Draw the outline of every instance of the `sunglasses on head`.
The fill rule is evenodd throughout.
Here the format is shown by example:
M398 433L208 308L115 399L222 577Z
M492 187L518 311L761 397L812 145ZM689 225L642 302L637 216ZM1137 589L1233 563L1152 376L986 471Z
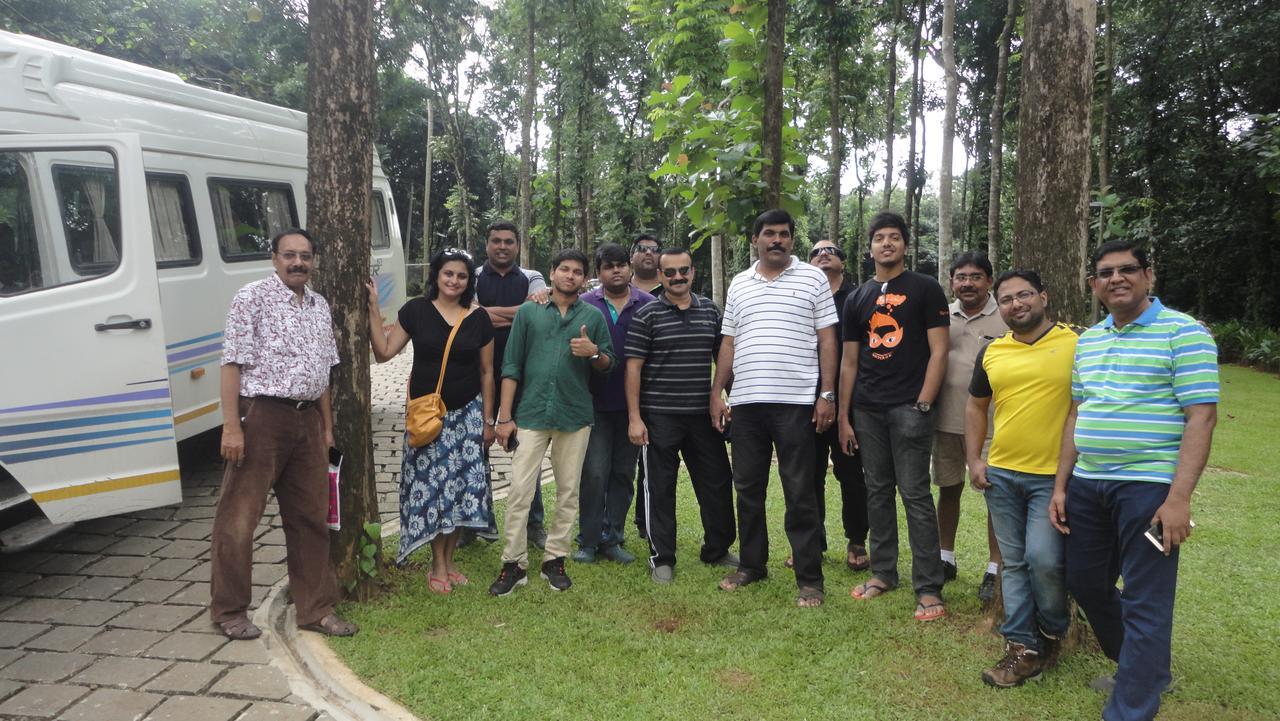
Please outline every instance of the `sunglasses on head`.
M663 275L668 278L673 278L677 276L687 277L690 273L692 269L690 266L682 266L677 268L663 268L662 271Z
M811 260L822 254L827 254L834 255L841 260L845 260L845 254L841 249L835 246L823 246L825 247L814 248L810 253L809 257Z

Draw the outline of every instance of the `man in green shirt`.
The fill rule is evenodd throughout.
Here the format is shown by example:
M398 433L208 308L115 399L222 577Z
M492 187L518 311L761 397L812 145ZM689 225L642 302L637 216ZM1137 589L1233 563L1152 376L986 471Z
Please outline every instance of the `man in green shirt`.
M494 420L499 444L514 451L512 477L504 523L505 540L502 570L488 592L502 597L527 582L527 517L549 445L557 495L554 517L549 528L541 574L557 592L572 586L563 564L570 550L570 535L578 510L579 481L594 414L588 383L592 371L603 373L611 369L616 359L605 320L599 309L578 299L586 282L587 257L579 250L568 249L560 251L551 261L551 302L544 305L528 302L522 305L514 318L504 357L499 410ZM517 386L523 388L519 404L514 404Z

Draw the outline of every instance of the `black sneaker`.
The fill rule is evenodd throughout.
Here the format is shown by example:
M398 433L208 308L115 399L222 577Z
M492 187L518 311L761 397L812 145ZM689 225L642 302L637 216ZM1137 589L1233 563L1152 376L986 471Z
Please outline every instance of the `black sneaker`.
M977 597L982 604L989 604L994 600L996 591L996 586L998 578L996 573L986 572L977 590Z
M505 596L510 594L518 587L527 584L527 572L516 562L504 563L498 577L489 588L489 594L496 596Z
M549 582L551 589L555 591L561 591L566 590L571 587L572 583L565 570L563 557L557 557L544 562L541 566L541 577Z
M957 565L954 562L943 560L944 582L948 582L956 579L958 571Z

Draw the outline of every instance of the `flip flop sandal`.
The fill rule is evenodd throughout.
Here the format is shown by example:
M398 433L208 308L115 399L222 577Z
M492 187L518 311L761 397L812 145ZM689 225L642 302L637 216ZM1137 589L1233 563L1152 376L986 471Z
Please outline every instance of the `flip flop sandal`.
M940 619L946 617L946 610L944 604L940 602L926 604L922 602L918 602L914 615L915 620L922 622L928 622ZM938 609L935 613L932 609Z
M794 569L794 557L790 556L784 561L784 567L790 569Z
M797 606L801 608L816 608L822 606L825 598L824 590L814 587L801 587L797 596ZM816 604L811 602L816 600Z
M316 623L299 625L298 629L313 631L328 636L346 637L355 635L359 629L356 625L339 617L335 614L331 613Z
M730 573L724 577L720 583L720 589L728 591L733 591L766 578L767 574L747 571L739 569Z
M457 586L468 585L469 579L461 573L456 571L449 571L447 574L447 579L450 585Z
M870 568L870 559L865 546L859 546L855 545L848 548L846 559L846 564L849 569L856 572L866 570Z
M432 575L428 575L428 581L429 591L436 594L443 595L448 594L453 590L449 580L436 577Z
M222 634L226 637L233 640L250 640L258 638L262 635L262 631L246 617L241 617L218 624Z
M851 589L850 595L855 599L864 601L873 599L891 591L895 587L885 584L881 579L873 578Z

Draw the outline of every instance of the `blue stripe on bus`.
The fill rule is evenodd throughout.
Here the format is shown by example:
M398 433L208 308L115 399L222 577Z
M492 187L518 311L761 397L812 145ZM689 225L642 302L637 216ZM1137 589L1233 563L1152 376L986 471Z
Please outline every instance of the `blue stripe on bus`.
M83 433L50 436L13 441L0 442L0 452L10 451L91 440L155 431L167 431L173 429L171 424L132 427Z
M0 460L6 463L15 464L69 455L88 453L102 450L160 442L175 442L174 435L164 436L102 444L91 445L14 454L8 455L0 455Z
M24 406L5 408L0 408L0 413L12 413L26 411L48 410L79 406L97 405L153 399L167 399L171 396L167 387L166 388L119 394L115 394Z
M219 331L211 334L177 342L166 346L166 350L170 350L188 345L223 337L223 332Z
M123 422L137 420L159 418L170 418L172 414L171 409L163 409L80 418L19 424L8 426L0 426L0 436L25 434L46 431Z

